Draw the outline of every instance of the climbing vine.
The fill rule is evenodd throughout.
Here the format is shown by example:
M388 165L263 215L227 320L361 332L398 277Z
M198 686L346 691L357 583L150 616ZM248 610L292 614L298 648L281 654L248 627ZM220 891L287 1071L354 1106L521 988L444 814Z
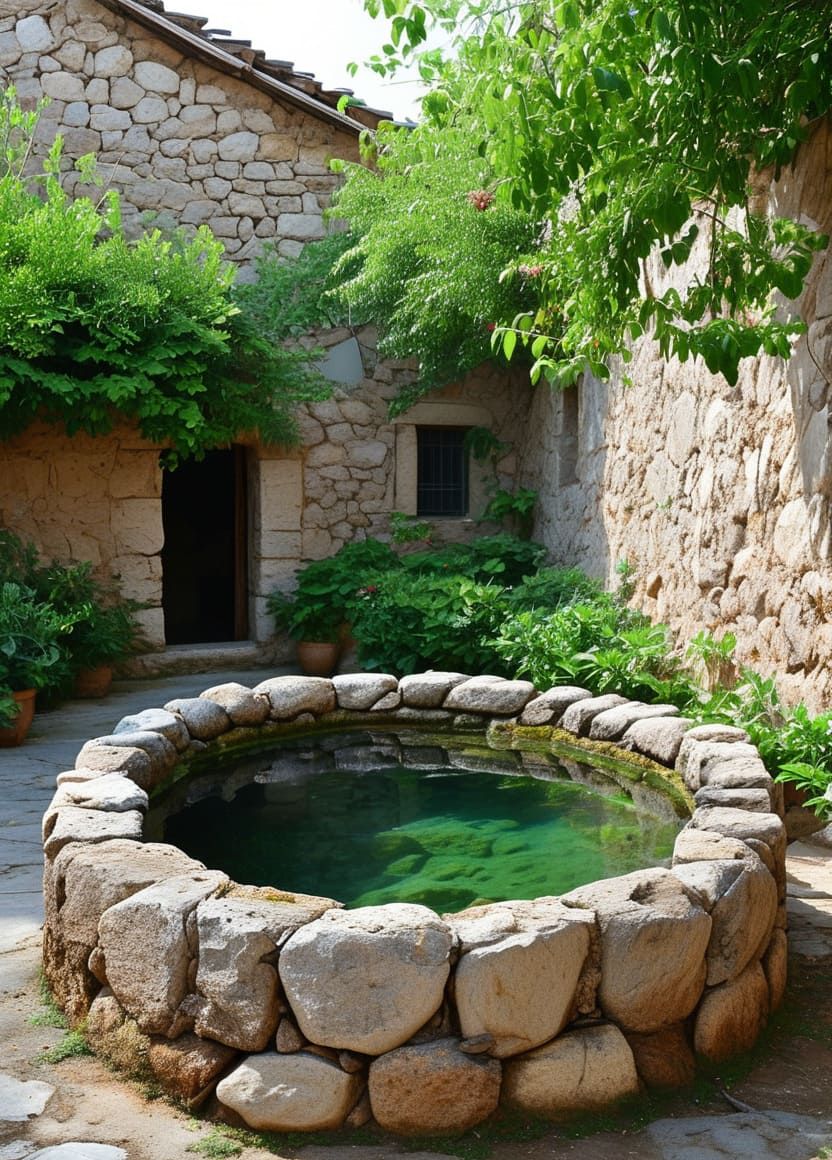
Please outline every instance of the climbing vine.
M526 346L534 360L532 375L565 387L587 369L606 379L613 357L629 358L629 342L649 330L665 356L702 357L710 370L735 383L741 359L763 352L787 357L802 324L792 311L776 308L774 291L791 300L799 295L815 255L828 241L802 223L770 216L754 193L784 168L832 105L832 0L647 0L422 0L364 0L368 12L390 19L390 40L371 64L382 73L415 59L431 88L423 102L424 120L415 131L386 130L370 143L379 157L381 185L408 181L412 202L419 205L419 230L406 200L377 193L373 205L354 193L368 178L351 168L340 207L361 232L364 263L347 291L360 299L367 270L390 254L386 299L373 302L381 320L390 319L398 353L407 353L408 335L396 330L396 319L411 316L413 331L428 329L433 290L445 276L443 268L415 277L378 239L407 225L412 249L432 244L431 209L438 173L458 170L457 141L462 132L480 170L465 175L480 201L467 203L469 213L484 218L511 210L527 219L525 251L509 257L498 274L485 262L481 277L515 291L513 302L502 296L492 342L508 356ZM645 279L645 259L656 252L673 275L653 285ZM447 53L427 46L432 28L439 28L452 47ZM467 205L457 190L459 212Z

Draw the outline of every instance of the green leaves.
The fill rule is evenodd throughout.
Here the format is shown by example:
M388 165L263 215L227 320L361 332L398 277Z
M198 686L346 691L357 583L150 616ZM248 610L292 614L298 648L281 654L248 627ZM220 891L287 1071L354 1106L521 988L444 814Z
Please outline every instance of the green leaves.
M192 238L151 231L133 243L123 235L117 196L109 193L98 206L84 196L71 201L60 186L61 158L60 141L52 147L40 177L23 176L35 119L21 112L10 89L0 103L0 346L0 438L21 431L38 413L70 430L101 434L119 417L135 420L145 437L170 445L169 462L231 440L239 431L259 428L265 439L289 443L294 435L293 405L298 399L322 396L321 380L306 368L304 358L266 340L264 327L253 323L232 300L233 268L224 263L222 246L205 227ZM85 180L92 180L91 158L79 163Z
M773 292L798 298L815 253L828 243L797 223L755 219L746 212L752 171L787 163L815 119L832 108L832 59L828 51L832 5L826 0L817 3L710 0L670 0L639 6L624 0L528 0L507 6L500 0L401 0L395 4L398 39L419 55L405 25L418 10L452 35L455 55L430 59L434 91L425 101L425 122L404 140L381 136L383 187L389 193L407 173L411 203L418 205L418 222L404 243L414 255L433 245L433 233L449 228L442 213L443 187L459 165L458 132L468 138L468 155L480 158L499 205L527 218L534 241L507 258L504 268L514 272L531 248L547 270L529 305L519 299L530 288L517 279L502 280L513 301L489 294L486 282L494 275L476 237L465 251L466 262L479 262L479 300L489 302L483 320L494 325L494 351L510 359L531 347L533 376L564 386L589 368L600 377L638 331L654 325L662 350L686 359L702 354L708 366L734 383L742 359L760 352L787 354L799 328L772 320ZM427 317L415 321L415 298L434 310L435 343L460 344L462 326L445 329L447 265L423 268L419 281L399 280L395 307L381 294L375 301L379 321L388 323L397 353L423 356ZM386 230L400 238L399 210L379 195L368 216L355 215L354 225L365 237L363 259L370 270ZM666 266L684 268L674 278L676 301L644 282L642 262L658 250ZM401 310L412 294L413 326L397 326ZM356 174L352 170L342 206L349 212ZM517 313L529 313L529 330L517 327ZM443 365L435 348L430 371ZM685 268L696 247L698 266Z

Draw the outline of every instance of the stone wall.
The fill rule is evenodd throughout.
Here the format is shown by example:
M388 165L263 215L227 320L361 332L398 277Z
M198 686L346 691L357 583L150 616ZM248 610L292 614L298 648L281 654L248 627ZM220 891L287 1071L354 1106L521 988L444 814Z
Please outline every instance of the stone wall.
M377 359L374 330L366 328L355 337L345 329L319 335L313 340L335 358L344 348L355 351L353 383L335 387L332 399L300 409L302 447L295 451L250 442L248 449L249 549L249 614L251 639L266 643L273 635L273 622L265 607L268 595L276 588L291 590L301 564L326 556L348 541L370 535L390 536L390 512L399 510L415 514L415 421L488 426L510 448L498 465L496 479L472 463L471 512L475 518L486 504L485 485L491 481L513 487L517 466L516 454L530 397L528 385L519 382L508 392L505 377L487 365L394 421L386 411L398 388L416 378L413 366ZM45 557L68 561L91 560L99 576L117 579L124 595L149 605L139 616L148 644L161 648L165 643L162 607L162 474L158 448L124 426L103 437L67 436L58 428L36 423L20 436L0 443L0 525L35 543ZM434 520L439 539L465 539L490 528L471 519Z
M408 1135L465 1131L505 1104L555 1120L601 1108L641 1090L690 1084L697 1054L714 1064L752 1046L785 987L785 835L781 794L742 730L716 726L693 728L670 706L647 706L569 686L539 694L529 682L433 672L401 678L380 674L272 678L251 689L232 683L122 719L109 736L89 740L59 784L44 820L45 896L44 966L51 988L74 1024L86 1017L86 1033L97 1050L122 1066L140 1066L190 1107L215 1097L222 1115L230 1109L251 1127L279 1131L358 1126L373 1118L383 1129ZM626 790L666 790L696 807L676 841L672 869L649 869L583 886L559 898L491 903L441 917L424 905L398 904L344 910L337 901L235 884L168 845L142 841L142 818L150 792L216 753L357 725L372 729L470 729L479 721L493 749L516 752L540 775L550 753L593 757ZM419 733L401 755L419 767Z
M608 387L589 379L563 397L540 389L535 396L522 469L522 482L541 490L537 536L545 541L558 561L582 566L594 574L613 581L616 562L626 559L636 571L636 602L655 618L668 621L683 641L704 627L737 634L739 659L767 673L775 673L785 696L807 698L816 706L828 704L832 691L832 537L830 533L832 474L829 452L829 386L832 376L832 260L828 251L819 255L798 309L810 325L789 362L767 357L744 361L736 388L709 373L700 360L682 365L662 360L651 341L639 342L627 371L634 385L625 388L617 375ZM768 210L832 233L832 205L828 193L832 169L832 133L824 123L768 192ZM577 461L570 463L561 432L576 443ZM663 274L656 260L646 274L657 281Z
M399 389L417 379L415 363L378 359L375 329L366 326L355 335L343 328L309 339L326 350L334 375L352 356L353 381L335 386L332 399L304 406L299 412L303 449L296 457L279 448L256 448L253 536L251 563L255 639L266 640L272 633L272 621L266 609L266 597L276 588L289 592L294 586L296 569L303 563L328 556L350 541L371 536L389 538L391 512L416 515L416 425L486 426L507 448L495 471L470 463L470 518L430 520L436 538L443 542L463 540L496 528L474 522L486 505L489 485L511 488L516 484L519 448L531 396L527 381L513 380L487 364L391 420L387 408Z
M161 617L161 550L163 542L161 499L162 474L158 463L159 449L128 427L119 427L106 437L95 438L81 434L70 437L54 427L37 422L22 435L0 443L0 525L35 543L44 558L66 562L91 561L99 577L116 580L124 596L155 606L137 615L151 642L165 639Z
M189 54L141 24L95 0L19 0L13 6L0 2L0 85L14 84L22 104L32 108L43 95L51 99L41 118L37 140L45 150L59 130L63 135L67 170L81 155L95 153L106 184L120 191L126 230L137 233L147 213L160 215L161 225L191 228L207 223L246 278L251 276L251 263L266 241L275 240L280 254L296 255L306 241L324 236L322 213L338 180L328 169L331 156L357 160L357 127L339 126L330 119L313 116ZM68 191L100 198L101 187L83 187L78 174L68 170L63 182Z

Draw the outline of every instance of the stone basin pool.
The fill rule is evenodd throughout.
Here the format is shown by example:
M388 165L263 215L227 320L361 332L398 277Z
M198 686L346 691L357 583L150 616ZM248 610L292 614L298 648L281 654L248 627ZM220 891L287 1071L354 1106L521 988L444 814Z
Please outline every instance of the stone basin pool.
M662 794L637 808L630 795L601 771L570 762L576 781L557 760L539 761L525 774L514 753L460 751L451 735L426 746L417 733L382 735L355 733L328 737L326 745L284 745L279 751L207 773L173 789L149 815L145 828L238 882L336 898L350 908L402 902L423 904L443 914L483 903L561 894L590 881L668 863L680 825Z
M526 681L432 671L403 677L381 674L269 678L252 689L232 683L121 719L109 735L85 742L44 816L44 972L57 1001L99 1054L157 1084L183 1103L258 1129L288 1132L375 1125L399 1136L463 1132L507 1106L555 1120L602 1108L647 1089L690 1084L699 1057L713 1065L751 1046L782 998L786 983L785 836L782 795L743 730L723 725L694 727L671 706L647 705L570 686L539 691ZM235 879L162 838L163 811L216 790L229 803L250 779L249 759L272 771L254 789L296 798L318 779L313 738L341 768L367 770L355 784L389 786L382 834L397 844L411 820L401 809L416 781L435 782L437 746L456 770L489 772L493 792L512 801L509 823L524 813L522 777L532 774L542 795L571 795L558 766L614 803L625 790L651 826L682 823L668 864L608 876L552 894L467 905L487 897L478 883L459 911L407 901L343 908L343 874L330 896ZM343 833L350 811L341 806L330 835ZM246 846L226 827L219 846ZM451 828L491 826L478 815ZM458 858L449 882L458 880L468 858ZM388 851L398 870L408 853ZM301 841L293 860L306 860Z

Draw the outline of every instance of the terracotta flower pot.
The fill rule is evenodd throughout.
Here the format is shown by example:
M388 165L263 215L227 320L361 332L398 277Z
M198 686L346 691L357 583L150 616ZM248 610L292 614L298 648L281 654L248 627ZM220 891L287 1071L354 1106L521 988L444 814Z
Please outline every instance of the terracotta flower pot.
M299 641L297 645L297 654L300 667L306 675L317 676L329 676L333 674L337 666L340 654L340 646L338 642L323 642Z
M74 695L79 698L97 698L104 697L109 693L113 677L113 666L104 664L93 668L80 670L76 675L74 685Z
M34 714L36 689L13 691L12 696L18 706L18 712L16 718L10 726L0 729L0 747L9 747L21 745L30 728Z

